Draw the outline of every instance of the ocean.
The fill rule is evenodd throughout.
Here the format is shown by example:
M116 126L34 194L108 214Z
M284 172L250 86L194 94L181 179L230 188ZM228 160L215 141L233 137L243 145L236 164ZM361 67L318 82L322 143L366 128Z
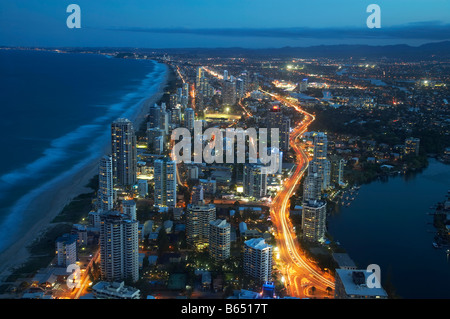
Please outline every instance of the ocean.
M17 230L27 224L32 224L39 216L31 216L27 209L30 203L41 194L51 189L53 184L71 175L102 155L103 147L110 137L110 123L120 117L132 117L139 109L143 101L156 93L167 69L165 65L149 60L118 59L103 55L62 53L24 50L0 50L0 85L1 99L0 103L2 134L0 134L0 143L2 150L0 158L0 252L4 251L19 235Z

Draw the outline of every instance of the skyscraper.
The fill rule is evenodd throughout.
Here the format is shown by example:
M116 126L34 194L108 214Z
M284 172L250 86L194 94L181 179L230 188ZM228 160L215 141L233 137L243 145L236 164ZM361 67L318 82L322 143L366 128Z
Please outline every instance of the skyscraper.
M195 115L194 110L191 108L186 108L185 110L184 117L184 121L185 129L186 127L189 131L193 131L194 127Z
M154 163L154 175L155 185L154 189L155 201L155 205L171 207L176 207L176 199L177 195L176 190L177 183L176 170L176 165L175 161L171 161L169 157L164 157L166 158L155 160Z
M259 198L266 196L267 192L267 174L263 172L263 166L255 164L244 164L243 184L244 190L244 194L250 197Z
M126 279L130 279L134 282L138 280L139 272L138 243L138 221L129 219L130 217L119 212L109 211L100 214L100 246L101 270L103 279L109 281L121 281Z
M327 137L326 133L322 132L311 132L312 136L314 149L313 158L310 162L308 170L308 174L311 173L317 173L320 177L322 179L321 184L321 189L326 190L329 186L329 178L326 177L329 176L329 164L327 158Z
M230 232L231 228L230 224L226 222L226 220L217 219L217 220L210 222L209 247L209 253L210 257L216 261L221 261L225 260L230 257Z
M148 121L147 124L147 128L153 128L160 129L161 127L161 107L159 106L155 103L154 105L150 106L149 111Z
M288 118L284 118L282 122L282 126L280 129L280 149L286 152L289 151L290 147L290 143L289 145L290 139L290 119Z
M236 97L239 99L244 97L245 95L244 81L242 79L238 78L236 81Z
M311 200L303 202L302 217L302 225L303 239L307 241L314 242L319 242L323 240L325 236L326 228L326 202L315 200Z
M248 275L252 277L260 282L271 281L272 269L273 262L272 258L272 245L266 244L264 238L254 238L244 242L244 272Z
M200 86L200 82L203 77L204 77L203 72L203 67L199 67L197 68L196 79L196 87L198 88Z
M148 151L152 154L160 154L161 148L161 141L162 139L163 145L162 151L164 151L164 144L166 137L165 131L161 129L157 128L148 128L147 131Z
M330 181L337 186L344 184L344 180L343 176L345 164L346 163L344 159L340 157L336 156L332 156L330 157L331 171L331 176Z
M236 83L231 81L226 80L225 82L224 80L222 92L223 105L234 105L236 102Z
M120 118L111 124L112 144L112 162L114 181L121 186L133 186L136 182L137 161L136 144L136 138L134 129L132 124L128 119Z
M287 152L289 149L290 127L290 119L283 116L283 112L279 105L274 105L270 110L266 119L266 124L268 129L274 128L278 128L279 132L279 145L280 149ZM270 134L270 131L267 132Z
M311 200L320 200L322 195L321 188L321 180L320 176L316 173L309 173L305 178L303 188L303 202L307 202Z
M107 155L106 155L101 158L99 166L99 179L98 202L98 209L102 211L113 210L114 200L113 178L112 157Z
M193 187L193 191L191 199L191 204L198 205L196 204L201 204L202 201L203 203L204 195L204 190L202 185L197 185ZM195 168L197 168L196 166Z
M131 220L136 220L136 202L133 200L123 200L122 203L122 211L124 215L128 215Z
M171 124L175 127L178 127L181 123L181 109L177 107L174 107L173 109L172 107L170 120Z
M209 240L210 230L210 223L216 219L216 209L215 205L211 204L189 204L187 208L186 217L186 237L188 244L193 245L203 245L208 244Z

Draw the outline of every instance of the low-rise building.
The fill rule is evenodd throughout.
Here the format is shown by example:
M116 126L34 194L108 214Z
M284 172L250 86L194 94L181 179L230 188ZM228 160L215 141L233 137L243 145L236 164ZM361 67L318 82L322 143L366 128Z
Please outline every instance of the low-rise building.
M140 290L130 287L124 285L124 282L108 282L102 281L97 283L97 284L93 286L93 292L95 299L140 299Z

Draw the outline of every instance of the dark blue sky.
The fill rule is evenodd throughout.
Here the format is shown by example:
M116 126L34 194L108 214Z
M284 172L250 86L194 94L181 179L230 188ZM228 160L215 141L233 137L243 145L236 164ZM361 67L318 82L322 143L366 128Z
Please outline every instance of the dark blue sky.
M404 43L413 45L450 39L450 0L442 0L298 0L115 0L0 0L0 45L15 46L115 46L165 48L182 47L273 47L347 43L382 44ZM68 29L66 25L67 14L66 9L71 2L81 6L81 29ZM377 3L381 8L381 29L368 29L366 25L367 16L366 7L372 3Z

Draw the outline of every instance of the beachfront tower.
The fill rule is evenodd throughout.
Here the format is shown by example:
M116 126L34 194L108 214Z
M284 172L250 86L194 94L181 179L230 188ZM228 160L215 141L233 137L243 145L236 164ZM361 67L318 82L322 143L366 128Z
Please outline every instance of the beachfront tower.
M57 265L60 267L66 267L72 264L75 264L77 260L77 240L78 236L73 234L66 233L56 239L56 244L55 242L56 249Z
M134 282L139 279L138 224L138 221L130 219L129 216L115 211L109 211L100 214L100 251L102 279L109 281L120 281L130 279Z
M132 122L124 118L119 118L111 124L112 146L112 163L114 180L117 185L124 186L133 186L136 182L137 161L136 142L136 137Z
M160 159L154 161L154 178L155 182L154 191L155 199L154 203L159 206L176 207L176 199L177 195L176 190L177 184L176 169L176 165L175 161L171 161L167 156L166 158Z
M113 178L112 157L107 155L106 155L101 158L99 166L99 179L98 202L98 209L104 211L113 210L114 200Z

